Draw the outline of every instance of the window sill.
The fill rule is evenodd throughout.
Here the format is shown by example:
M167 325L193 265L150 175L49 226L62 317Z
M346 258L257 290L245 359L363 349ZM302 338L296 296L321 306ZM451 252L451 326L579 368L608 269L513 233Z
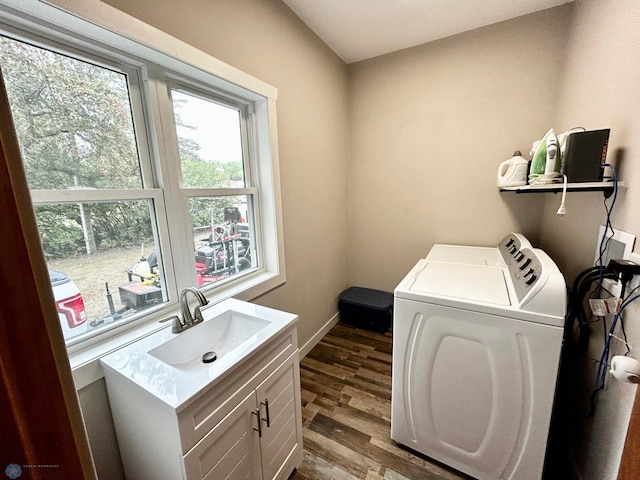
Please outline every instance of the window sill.
M99 360L104 356L127 345L135 342L162 329L171 327L171 322L164 322L158 319L158 315L154 315L152 319L138 325L90 346L69 352L69 359L76 389L79 390L101 379L105 375ZM247 301L252 300L285 282L284 273L276 274L268 272L261 272L237 284L205 294L210 304L215 304L232 297ZM160 318L165 319L175 315L180 315L180 308L175 304L162 311Z

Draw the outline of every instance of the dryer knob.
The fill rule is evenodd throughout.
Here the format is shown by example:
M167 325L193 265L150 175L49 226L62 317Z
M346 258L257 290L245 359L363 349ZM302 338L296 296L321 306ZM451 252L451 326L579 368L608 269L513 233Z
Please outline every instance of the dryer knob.
M529 258L527 258L525 262L520 266L520 270L524 270L531 262L531 259Z

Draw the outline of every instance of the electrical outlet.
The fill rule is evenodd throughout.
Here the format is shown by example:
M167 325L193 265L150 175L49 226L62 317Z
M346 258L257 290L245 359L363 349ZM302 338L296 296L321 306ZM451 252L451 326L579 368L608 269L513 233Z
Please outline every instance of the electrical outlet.
M603 253L602 265L607 266L611 259L627 259L633 251L635 240L635 235L619 230L613 229L607 229L603 226L600 226L597 244L596 245L594 265L599 265L600 257L600 249L601 245L606 247ZM606 233L607 242L601 244ZM613 235L611 231L613 230Z
M634 275L632 279L627 287L627 292L631 292L631 291L639 286L640 286L640 275ZM627 259L635 263L640 265L640 254L636 253L630 253Z

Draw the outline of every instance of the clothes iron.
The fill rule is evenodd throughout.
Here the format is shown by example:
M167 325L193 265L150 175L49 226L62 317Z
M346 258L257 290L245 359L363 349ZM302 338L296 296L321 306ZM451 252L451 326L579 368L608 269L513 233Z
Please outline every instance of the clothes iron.
M537 184L556 183L561 181L561 174L562 158L561 151L557 136L552 127L540 141L534 142L531 153L533 154L529 182L531 184Z

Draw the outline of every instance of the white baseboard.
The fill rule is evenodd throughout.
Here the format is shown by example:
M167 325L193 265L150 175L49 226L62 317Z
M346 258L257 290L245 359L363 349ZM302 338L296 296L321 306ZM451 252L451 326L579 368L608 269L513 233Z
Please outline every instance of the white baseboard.
M322 339L337 323L339 320L339 312L337 312L316 334L299 349L299 359L302 360Z

